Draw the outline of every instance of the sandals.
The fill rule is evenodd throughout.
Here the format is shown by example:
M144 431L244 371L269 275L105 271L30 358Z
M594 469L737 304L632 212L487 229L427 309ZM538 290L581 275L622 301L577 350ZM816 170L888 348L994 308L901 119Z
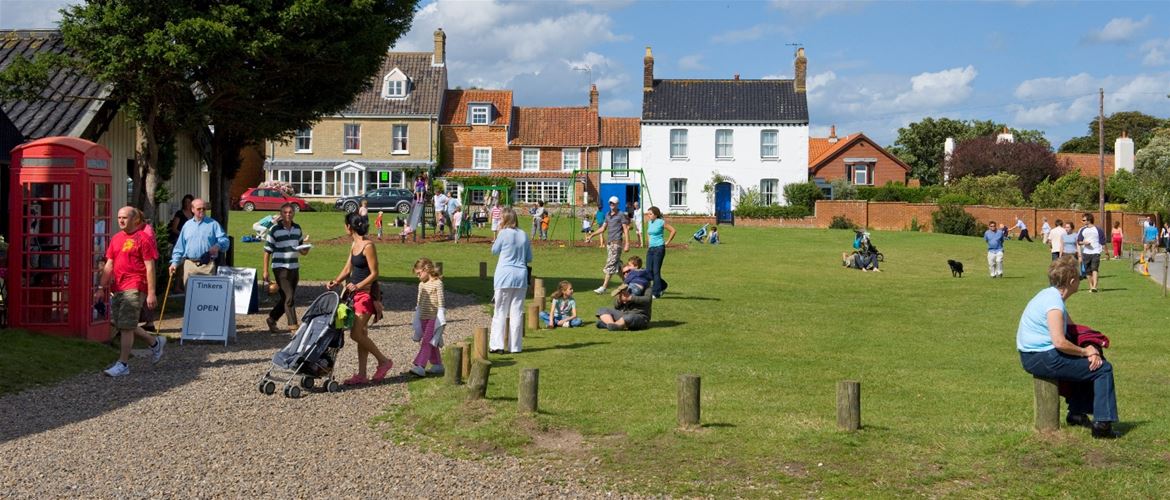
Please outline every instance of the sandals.
M343 384L348 386L353 385L362 385L367 384L371 381L364 376L359 374L355 374L344 381L343 380Z
M378 365L378 366L373 376L372 381L379 381L383 380L388 372L393 366L393 361L388 359L385 363Z

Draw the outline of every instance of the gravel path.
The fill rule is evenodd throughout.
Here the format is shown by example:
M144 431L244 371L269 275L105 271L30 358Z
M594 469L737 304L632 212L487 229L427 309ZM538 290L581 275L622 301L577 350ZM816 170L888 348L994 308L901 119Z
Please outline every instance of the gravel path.
M338 394L316 394L297 400L259 394L253 385L269 366L272 355L287 342L290 336L267 333L262 314L238 317L238 341L227 345L169 342L162 362L154 367L143 354L130 360L132 375L114 380L97 373L80 375L55 386L39 388L0 398L0 497L109 497L446 497L465 494L474 497L596 497L608 494L583 485L584 467L565 461L523 464L510 457L496 457L480 461L456 460L388 442L368 421L387 407L405 402L409 398L402 374L418 349L409 337L409 311L400 306L371 329L371 337L397 364L385 383L346 390ZM489 318L471 298L448 293L448 343L469 336L475 326L487 326ZM415 287L399 284L384 285L385 304L413 307ZM354 342L348 342L339 356L338 373L343 379L356 370ZM306 304L324 289L302 282L297 303ZM180 324L172 318L161 325L165 333L177 334Z

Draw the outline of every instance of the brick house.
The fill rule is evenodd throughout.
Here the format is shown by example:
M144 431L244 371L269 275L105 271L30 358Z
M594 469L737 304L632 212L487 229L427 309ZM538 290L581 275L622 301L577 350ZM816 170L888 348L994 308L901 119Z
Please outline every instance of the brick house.
M449 90L445 92L444 106L439 125L441 151L438 175L450 184L448 191L460 188L460 177L511 177L505 172L514 172L519 170L519 153L509 150L509 142L513 134L514 113L512 92L508 90L473 90ZM481 193L474 193L472 203L482 203Z
M852 184L862 186L880 186L890 182L906 184L911 167L887 151L862 133L855 133L838 139L834 125L828 137L810 137L808 142L809 154L808 176L820 184L827 183L837 179L846 179Z
M437 166L439 151L439 125L447 84L447 69L445 65L445 33L440 29L434 32L434 52L388 52L379 71L372 79L370 88L357 96L347 109L336 115L324 118L310 128L298 130L291 141L266 143L265 178L291 183L299 196L324 201L362 194L368 190L386 187L409 188L416 176Z

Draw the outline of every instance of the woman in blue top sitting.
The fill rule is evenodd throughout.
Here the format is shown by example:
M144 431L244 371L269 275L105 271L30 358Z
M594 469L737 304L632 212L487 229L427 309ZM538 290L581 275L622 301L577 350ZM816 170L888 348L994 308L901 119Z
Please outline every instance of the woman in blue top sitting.
M1050 286L1036 294L1027 305L1020 319L1017 334L1017 345L1023 369L1037 377L1066 381L1092 383L1075 385L1074 394L1066 397L1070 408L1065 421L1071 425L1091 426L1093 438L1116 438L1112 425L1118 418L1112 366L1095 346L1079 347L1065 338L1066 327L1071 321L1064 302L1079 289L1079 267L1076 258L1066 255L1052 262L1048 270ZM1091 412L1095 422L1088 419Z

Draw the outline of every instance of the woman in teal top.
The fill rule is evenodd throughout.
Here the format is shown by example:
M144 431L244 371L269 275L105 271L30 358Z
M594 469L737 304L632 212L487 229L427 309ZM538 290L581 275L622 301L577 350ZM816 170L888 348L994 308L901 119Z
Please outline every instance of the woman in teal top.
M1066 326L1072 323L1064 302L1079 289L1079 266L1076 257L1065 255L1050 264L1048 271L1050 286L1036 294L1027 305L1019 321L1016 341L1023 369L1037 377L1074 382L1072 386L1073 394L1066 396L1069 407L1066 422L1071 425L1091 426L1093 438L1116 438L1111 426L1118 418L1112 366L1104 359L1096 346L1079 347L1065 338ZM1095 423L1087 416L1091 412Z
M660 274L665 255L666 246L672 241L676 233L675 229L663 219L660 210L655 206L651 206L646 212L647 224L648 246L646 257L646 269L650 272L652 283L652 296L659 299L667 287L667 284ZM668 232L668 235L664 237L664 232Z

